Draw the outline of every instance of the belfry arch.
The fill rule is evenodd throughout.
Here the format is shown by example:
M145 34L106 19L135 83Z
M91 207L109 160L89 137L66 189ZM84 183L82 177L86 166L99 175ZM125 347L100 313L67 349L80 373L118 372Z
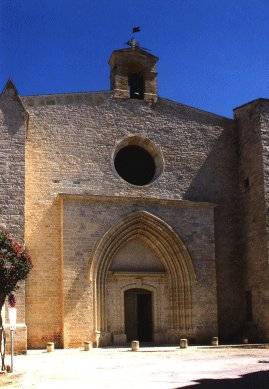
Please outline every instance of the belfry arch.
M109 269L114 256L123 244L135 238L142 239L156 254L164 266L168 278L169 298L169 310L171 313L169 321L169 329L181 332L189 332L192 327L192 287L195 280L195 274L191 258L184 244L177 234L169 225L159 218L145 211L138 211L130 214L108 230L102 238L96 248L90 268L90 281L93 282L94 320L95 332L107 333L106 300L106 281Z

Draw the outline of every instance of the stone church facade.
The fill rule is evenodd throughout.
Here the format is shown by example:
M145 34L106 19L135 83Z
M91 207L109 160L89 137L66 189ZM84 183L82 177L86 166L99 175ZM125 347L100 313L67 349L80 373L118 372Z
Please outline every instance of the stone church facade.
M156 57L135 45L129 48L114 51L109 61L111 72L111 91L37 96L19 96L12 82L7 83L0 97L1 164L0 187L1 221L17 236L25 240L33 259L33 268L26 283L18 292L17 350L44 347L47 341L54 341L58 347L75 347L90 339L98 345L123 345L134 339L157 344L178 343L179 337L187 337L194 343L205 343L218 334L222 341L236 341L245 336L254 341L269 340L268 214L269 186L269 99L258 99L235 109L233 120L159 97L157 93Z

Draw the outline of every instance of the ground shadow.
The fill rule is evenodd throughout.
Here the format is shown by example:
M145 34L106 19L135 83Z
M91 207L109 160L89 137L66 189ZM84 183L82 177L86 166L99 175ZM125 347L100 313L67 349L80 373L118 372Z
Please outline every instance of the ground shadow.
M181 388L189 389L193 388L198 389L264 389L269 388L269 370L265 371L259 371L243 375L238 378L214 379L207 379L195 380L193 384L182 387ZM181 389L177 387L176 389Z

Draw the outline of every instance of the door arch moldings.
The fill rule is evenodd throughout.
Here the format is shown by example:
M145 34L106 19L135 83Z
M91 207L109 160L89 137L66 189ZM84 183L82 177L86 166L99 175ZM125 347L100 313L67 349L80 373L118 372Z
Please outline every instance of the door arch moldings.
M187 330L191 328L192 324L192 285L195 280L195 274L191 258L184 244L177 234L169 225L159 218L145 211L139 211L130 214L108 230L97 245L89 270L89 281L93 282L94 300L94 317L95 331L107 332L107 324L105 306L105 286L109 268L113 257L122 245L128 241L136 237L141 239L156 253L163 264L168 276L169 293L170 295L171 313L170 328L176 330Z

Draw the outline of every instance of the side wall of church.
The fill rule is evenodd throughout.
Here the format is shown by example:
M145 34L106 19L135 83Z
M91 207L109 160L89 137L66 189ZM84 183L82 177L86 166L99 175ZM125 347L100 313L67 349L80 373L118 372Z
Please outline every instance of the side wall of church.
M63 327L64 319L62 287L61 235L60 208L56 198L58 193L65 193L158 199L174 199L216 203L215 214L215 240L220 336L227 337L237 332L242 323L242 286L239 280L242 270L237 246L239 231L238 198L237 134L233 126L233 121L159 98L156 105L150 106L143 101L114 99L109 92L105 93L27 97L21 98L29 114L28 136L26 150L26 236L34 261L34 266L27 288L27 314L29 325L29 346L39 347L47 340L55 340L58 345L63 344ZM133 186L121 179L115 171L113 164L114 151L120 142L131 135L137 135L152 141L161 152L164 163L164 170L156 181L143 187Z
M246 317L247 321L245 328L246 335L264 340L269 338L269 329L268 325L269 321L269 292L268 285L269 273L268 250L268 207L269 173L268 165L269 157L269 103L265 101L255 101L235 110L235 115L238 122L240 141L240 173L242 206L244 223L243 228L242 242L244 257L244 262L246 267L245 288L245 293L249 295L249 302L245 301L245 312L252 310L252 317Z
M18 240L23 241L24 237L24 210L25 170L25 147L26 125L26 114L19 100L15 90L12 84L8 83L4 91L0 96L0 135L1 133L0 147L0 223L4 225L14 236ZM26 346L25 307L25 296L24 283L21 283L20 288L16 293L18 316L18 324L16 340L16 349L21 352L26 352ZM7 311L3 314L7 318Z

